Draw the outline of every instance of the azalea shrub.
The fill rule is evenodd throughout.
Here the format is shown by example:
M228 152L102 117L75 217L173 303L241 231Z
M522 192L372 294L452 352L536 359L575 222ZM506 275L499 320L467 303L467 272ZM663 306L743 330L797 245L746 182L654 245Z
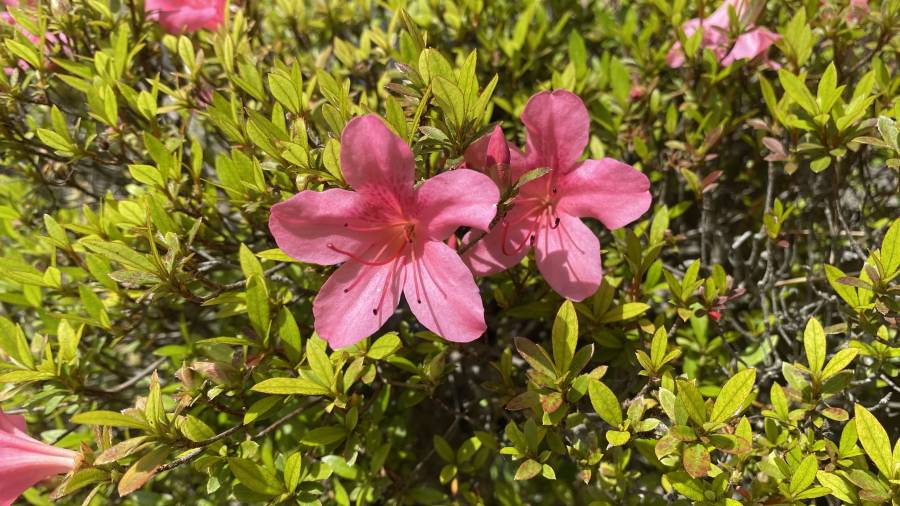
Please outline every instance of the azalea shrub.
M772 0L579 2L558 0L4 0L0 6L0 495L0 504L397 504L708 504L900 504L900 284L900 111L898 67L900 0Z

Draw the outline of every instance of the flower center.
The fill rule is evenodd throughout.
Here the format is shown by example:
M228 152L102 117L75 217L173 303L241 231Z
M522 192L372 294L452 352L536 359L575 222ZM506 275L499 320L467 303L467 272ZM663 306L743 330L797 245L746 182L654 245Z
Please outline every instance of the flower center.
M556 229L560 223L560 219L556 211L558 200L556 196L558 190L556 186L551 186L546 194L539 196L521 198L517 197L517 203L524 204L533 203L529 211L515 220L511 221L505 219L500 223L503 228L501 248L503 253L508 256L518 255L526 245L533 246L535 241L537 229L546 221L546 225L551 229ZM527 233L519 244L511 251L508 236L510 227L530 219L531 224Z
M360 232L382 232L387 236L387 240L381 240L371 243L362 253L358 254L339 248L332 243L328 243L327 247L348 257L352 260L368 266L380 266L392 263L391 267L381 286L381 294L377 306L372 309L372 313L377 316L397 272L401 260L411 251L415 238L415 223L411 221L403 221L386 226L369 227L364 225L353 225L348 222L343 225L347 229ZM347 294L357 286L364 276L358 276L344 288L343 292ZM418 280L416 280L417 294L418 298Z

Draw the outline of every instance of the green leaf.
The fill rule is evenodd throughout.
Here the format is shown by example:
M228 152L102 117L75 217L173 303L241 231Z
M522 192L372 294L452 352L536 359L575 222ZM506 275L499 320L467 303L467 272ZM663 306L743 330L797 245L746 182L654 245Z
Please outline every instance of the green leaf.
M825 366L822 372L822 381L826 380L830 378L846 368L854 359L858 355L859 350L855 348L848 348L839 351L831 358Z
M620 306L617 306L610 309L598 319L598 323L609 323L623 321L631 319L641 315L650 309L650 306L644 303L635 303L626 303Z
M274 496L284 492L284 488L281 482L273 472L247 459L237 458L228 458L228 468L239 482L248 488L258 493L269 496Z
M741 371L730 378L724 385L716 398L709 420L714 423L719 423L724 422L738 414L740 409L744 404L752 392L756 377L756 369L750 368Z
M541 472L542 468L541 464L532 459L527 459L521 463L516 472L514 479L517 480L528 480L536 476Z
M571 301L566 300L560 308L556 316L552 329L552 344L553 356L557 373L562 376L567 372L570 365L576 349L579 329L578 324L577 313Z
M139 418L135 415L128 415L117 412L111 411L98 410L81 413L75 415L71 418L71 422L77 424L107 426L135 428L135 429L148 430L149 426L144 419Z
M695 444L685 449L682 455L682 462L685 470L692 478L701 478L707 476L711 465L709 452L703 444Z
M445 462L452 463L456 462L456 453L445 439L439 435L433 435L433 443L435 450L438 454Z
M893 457L891 451L890 441L886 431L876 417L860 404L855 404L855 411L856 429L860 441L866 453L884 477L893 478Z
M670 473L666 473L665 477L676 491L689 499L696 501L703 501L705 498L703 485L703 481L691 477L687 472L680 471Z
M22 370L16 370L0 374L0 384L5 383L26 383L34 381L44 381L54 379L56 376L52 373L44 371Z
M813 317L807 323L803 337L804 346L809 367L812 372L817 376L821 373L823 368L826 354L826 341L824 329L817 319Z
M597 380L592 380L589 385L588 390L591 403L594 410L600 417L610 425L614 427L619 427L622 423L623 417L620 404L614 393L604 384Z
M700 392L692 382L684 380L677 380L678 389L677 398L682 402L691 420L696 424L701 426L708 421L706 404Z
M284 482L288 492L293 493L296 489L300 481L302 466L302 453L298 451L292 453L285 458L283 475L284 477Z
M788 96L803 109L812 116L818 115L818 108L815 99L803 81L799 77L784 69L780 69L778 72L779 79Z
M550 377L555 377L555 370L553 361L543 348L526 338L517 336L514 340L514 344L517 350L524 360L533 368L541 372Z
M146 454L133 464L122 476L118 484L118 494L123 497L141 488L148 480L154 476L167 457L169 452L169 448L164 446L153 450Z
M329 426L318 427L309 431L300 438L301 443L311 446L327 446L338 442L347 437L347 430L342 426L335 425Z
M253 275L257 275L264 278L264 272L261 264L257 258L253 253L246 245L242 243L239 249L239 258L241 269L246 279L248 279Z
M631 437L630 433L626 431L608 430L605 435L606 439L610 446L614 447L617 446L621 446L625 444L629 441Z
M847 503L856 504L859 499L851 485L839 476L835 474L824 471L817 471L816 476L819 483L830 490L831 495Z
M370 347L366 354L367 357L376 360L382 360L387 358L392 355L401 348L402 343L398 335L394 331L380 336Z
M27 341L21 327L15 324L7 318L0 316L0 349L7 355L21 365L29 369L34 369L34 361Z
M815 479L817 470L817 463L814 455L807 455L800 463L794 471L791 477L788 489L791 495L795 496L809 487Z
M890 279L900 271L900 218L894 220L885 235L880 250L881 261L886 279Z
M270 327L270 310L268 296L268 292L264 278L257 274L251 274L247 280L246 295L247 311L253 328L261 340L265 342L268 338Z
M59 322L57 329L57 339L60 347L58 357L61 362L68 363L74 362L77 357L77 351L84 325L80 325L77 332L73 329L71 325L67 320L64 319Z
M331 393L328 388L305 378L270 378L254 385L251 390L263 393L282 395L327 395Z
M137 270L149 273L156 273L156 266L146 256L123 244L96 240L86 240L81 242L86 248L110 260L118 262L124 266Z

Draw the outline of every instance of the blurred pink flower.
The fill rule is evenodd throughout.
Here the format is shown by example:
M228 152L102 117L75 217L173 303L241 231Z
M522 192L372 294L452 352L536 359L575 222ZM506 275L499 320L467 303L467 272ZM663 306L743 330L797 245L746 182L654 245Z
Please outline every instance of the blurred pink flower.
M711 50L723 65L729 65L737 60L764 57L769 47L782 37L764 28L756 28L754 24L763 4L752 0L725 0L708 18L694 18L687 21L681 26L686 38L693 36L699 28L703 30L700 46ZM685 56L680 42L676 42L667 55L667 64L674 68L681 67L685 61ZM729 36L732 29L730 13L731 8L744 31L732 41Z
M65 51L69 51L68 42L68 38L63 33L45 32L43 37L44 41L43 46L44 54L49 54L61 48ZM32 44L41 45L41 36L32 33L14 19L10 13L4 11L0 13L0 21L14 27L18 32L29 40ZM23 3L27 4L26 8L34 5L35 1L20 2L17 0L2 0L5 5L13 7L19 6ZM24 71L29 68L29 64L24 60L17 60L17 66ZM3 69L7 75L13 74L14 68L8 67Z
M858 20L863 18L869 13L870 9L868 4L868 0L850 0L849 7L848 19L853 20Z
M599 239L579 218L593 217L610 229L619 228L637 219L650 207L649 178L627 164L611 159L579 161L588 143L590 122L588 112L581 99L569 91L539 92L529 100L521 117L528 133L524 156L512 159L511 171L521 174L536 168L548 168L549 172L523 185L514 199L512 208L488 234L464 254L464 259L476 275L487 275L498 272L518 263L534 247L538 269L551 287L562 296L579 302L595 292L602 278Z
M8 415L0 411L0 506L9 506L26 490L35 484L53 475L67 473L75 467L78 453L48 445L30 437L27 433L24 418L20 416Z
M334 348L351 345L377 331L391 315L404 294L413 313L426 328L450 341L467 342L478 338L486 328L482 301L473 277L454 249L443 242L461 226L486 230L494 217L499 194L497 187L488 177L472 170L460 169L442 173L414 188L415 168L414 155L402 139L390 131L378 116L366 115L352 120L343 131L341 141L341 167L345 180L355 191L332 189L321 192L304 191L272 207L268 226L279 247L289 255L301 261L324 265L342 264L323 285L313 304L316 332Z
M227 5L227 0L145 0L145 11L149 14L148 18L156 20L168 33L179 34L186 32L194 32L201 29L205 29L215 31L224 22Z

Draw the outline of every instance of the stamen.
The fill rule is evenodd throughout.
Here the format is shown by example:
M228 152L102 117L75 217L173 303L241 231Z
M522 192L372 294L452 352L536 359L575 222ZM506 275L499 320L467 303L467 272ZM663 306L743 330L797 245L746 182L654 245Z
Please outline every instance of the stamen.
M415 293L417 303L422 304L420 286L420 273L418 269L418 262L417 262L414 249L413 248L412 255L412 259L413 277ZM424 285L424 280L422 280L422 281Z
M378 315L378 309L382 307L384 302L384 299L393 281L394 275L396 271L396 263L399 259L399 255L394 258L394 263L389 270L388 275L382 287L382 292L378 302L377 306L373 311L373 315Z
M541 215L539 215L537 219L534 219L529 230L524 239L514 250L512 253L507 251L508 235L508 231L509 227L504 228L501 249L504 254L508 256L512 256L519 253L527 244L534 245L535 234Z

